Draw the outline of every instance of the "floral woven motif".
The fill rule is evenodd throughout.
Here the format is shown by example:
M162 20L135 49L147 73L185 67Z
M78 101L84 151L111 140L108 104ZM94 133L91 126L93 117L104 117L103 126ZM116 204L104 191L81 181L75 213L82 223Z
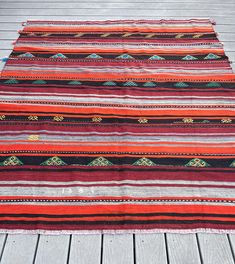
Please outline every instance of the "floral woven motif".
M235 226L235 74L209 19L192 19L188 20L127 20L105 21L26 21L1 74L0 87L0 232L84 233L105 232L215 232L234 232Z

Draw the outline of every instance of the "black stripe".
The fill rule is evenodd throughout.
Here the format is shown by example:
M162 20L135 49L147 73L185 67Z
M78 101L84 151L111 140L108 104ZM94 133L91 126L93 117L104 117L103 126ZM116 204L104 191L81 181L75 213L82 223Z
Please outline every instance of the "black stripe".
M120 225L120 227L125 225L126 224L133 224L131 225L140 224L146 225L151 224L179 224L177 225L184 224L207 224L205 223L215 224L234 225L234 230L235 228L235 221L230 221L210 220L159 220L139 220L141 221L133 220L113 221L73 221L75 220L67 221L21 221L8 220L4 221L0 221L0 224L16 224L14 225L20 224L35 225L39 224L50 225L98 225Z
M74 165L74 168L64 168L62 165L62 168L58 167L56 169L54 168L48 168L47 166L43 166L39 168L25 168L22 166L16 168L14 167L8 168L0 167L0 171L35 171L56 172L77 171L84 171L91 172L95 170L96 171L116 171L120 172L127 171L145 171L143 172L150 171L168 171L169 173L169 168L163 168L155 167L154 165L154 168L148 167L144 167L144 168L140 166L139 167L127 168L122 169L121 167L117 168L107 167L98 166L93 168L89 166L85 167L80 166L82 167L76 168ZM170 171L171 172L189 171L192 172L219 172L231 174L234 174L234 170L232 167L231 170L224 170L220 168L217 169L213 168L205 169L202 167L195 168L193 167L188 167L178 168L174 167L174 171L172 168Z
M77 115L81 116L85 115L84 116L90 115L92 117L98 115L102 117L109 116L115 116L129 118L135 118L139 119L139 116L137 115L130 115L132 116L127 115L105 114L98 113L94 112L96 113L88 113L84 114L76 113L69 113L69 115L73 115L77 116ZM189 117L198 120L202 120L207 119L212 117L210 116L204 116L204 115L199 117L197 116L195 117L191 115L184 115L180 117L173 115L161 115L161 117L168 118L174 117L173 121L174 120L181 120L182 118ZM35 115L38 114L43 114L51 116L60 115L58 114L64 115L68 115L68 113L66 112L55 112L57 113L49 112L41 112L39 111L35 112L31 112L21 111L22 115L27 115L24 113L28 113L30 114L34 113ZM0 112L3 113L15 113L19 114L19 111L9 111L1 110ZM219 115L218 120L221 120L221 118L227 118L227 116L220 116ZM153 118L153 116L151 116L145 115L146 118ZM233 125L235 124L229 124L229 126ZM154 117L154 119L159 119L155 117ZM187 126L190 124L186 124ZM159 120L161 120L160 118ZM178 123L177 125L179 125ZM203 125L205 125L204 123Z
M18 79L18 84L5 84L4 82L9 79L0 79L0 84L1 84L9 86L16 87L20 84L32 84L32 82L36 80L34 79ZM159 82L155 81L153 82L157 85L155 88L156 90L158 86L162 88L175 88L176 90L180 89L174 85L178 82L177 81L173 82ZM68 85L68 83L73 80L53 80L47 79L46 82L48 82L44 85L38 85L38 87L46 86L47 88L49 84L61 85ZM206 81L200 82L192 82L184 81L189 85L186 89L197 87L201 88L204 87L208 88L206 85L211 82L204 82ZM82 80L82 85L86 85L98 87L96 86L102 86L108 88L110 87L104 85L102 84L106 81L88 81ZM220 87L217 88L235 88L235 82L229 82L229 83L217 81L220 83ZM116 81L114 82L118 85L114 86L121 86L130 89L132 86L127 87L122 85L127 81ZM133 81L140 87L145 87L143 86L146 81L138 82L140 81ZM71 87L75 86L77 85L71 85ZM80 84L79 87L81 86ZM147 89L149 88L148 86Z
M126 213L123 213L119 214L84 214L64 215L66 214L60 215L39 214L0 214L0 217L27 217L36 218L40 217L51 218L72 218L99 217L124 217L128 216L133 217L146 217L162 216L183 217L218 217L235 218L235 214L218 214L198 213L132 213L134 214L129 213L125 214Z

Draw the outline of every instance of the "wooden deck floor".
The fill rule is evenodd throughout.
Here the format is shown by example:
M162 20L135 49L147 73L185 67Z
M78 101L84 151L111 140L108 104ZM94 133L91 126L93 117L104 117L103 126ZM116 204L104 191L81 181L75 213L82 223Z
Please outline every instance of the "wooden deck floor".
M51 236L41 235L0 235L0 263L3 264L101 264L234 264L235 260L234 256L235 244L235 235L217 234L143 234L128 234L126 235L55 235Z
M146 235L134 234L126 235L68 235L56 236L34 235L0 235L0 264L7 264L108 264L235 264L235 235L221 234L189 234L185 235L173 234L150 234ZM30 19L80 20L109 19L146 18L150 19L173 18L211 17L217 21L216 29L219 34L219 38L224 42L225 50L234 65L235 59L235 0L108 0L22 0L0 0L0 57L9 56L12 46L12 41L18 37L17 30L21 29L21 22ZM0 69L4 66L1 62Z

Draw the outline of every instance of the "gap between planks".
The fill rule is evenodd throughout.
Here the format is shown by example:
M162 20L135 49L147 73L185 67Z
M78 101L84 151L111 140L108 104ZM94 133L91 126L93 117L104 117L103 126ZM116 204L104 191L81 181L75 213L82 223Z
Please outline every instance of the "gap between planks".
M223 234L207 234L203 233L195 234L178 234L171 233L167 234L137 234L115 235L108 234L102 235L40 235L40 239L38 235L8 235L7 240L5 235L0 235L0 252L3 251L1 264L10 264L14 263L21 264L77 264L155 264L182 264L186 263L195 264L230 264L234 263L234 256L235 236Z
M64 3L64 1L62 0L17 0L0 0L0 3L35 3L33 2L42 3L54 3L52 4L59 3ZM191 1L176 0L178 1L172 0L161 1L163 0L156 2L158 3L192 3L205 3L205 1L203 0L189 0ZM226 0L221 3L221 0L207 0L206 2L211 4L214 5L214 4L219 5L228 5L234 3L234 1L232 0ZM91 0L88 2L103 3L123 3L127 1L125 0L113 0L109 1L105 0L106 1L98 0ZM143 1L143 0L129 0L128 3L136 3L140 2L143 3ZM154 3L157 1L155 0L147 0L145 1L144 1L146 4L150 3ZM71 0L67 1L68 4L75 3L77 3L77 0ZM81 0L80 3L86 3L86 0Z

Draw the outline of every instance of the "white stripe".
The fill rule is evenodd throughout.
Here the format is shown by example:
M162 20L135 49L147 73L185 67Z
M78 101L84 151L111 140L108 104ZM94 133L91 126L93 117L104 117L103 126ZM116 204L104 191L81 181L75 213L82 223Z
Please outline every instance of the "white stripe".
M196 188L189 187L185 188L179 187L152 187L130 187L132 186L124 187L93 187L79 187L57 188L43 187L39 188L35 187L7 187L1 188L1 194L8 196L42 196L61 197L74 196L72 195L79 196L95 197L104 196L108 196L121 197L125 196L138 197L162 197L166 196L195 197L226 198L235 198L235 190L228 188L216 188L194 187Z
M60 93L53 93L53 95L58 96L64 96L62 97L70 96L80 98L84 98L82 97L89 98L95 97L102 98L120 98L127 99L125 98L148 99L154 99L152 98L161 99L173 99L177 98L181 99L186 98L195 99L193 98L200 99L228 99L235 100L235 97L229 95L227 96L183 96L185 95L179 96L141 96L123 95L116 95L112 94L108 95L96 94L80 94ZM0 94L24 94L28 95L37 96L52 95L52 93L48 93L42 92L38 93L28 92L16 92L0 91Z
M177 110L179 109L177 106L173 107L169 105L165 105L164 108L156 106L152 107L153 108L148 108L148 111L156 111L156 109L163 110L169 109L170 110ZM112 109L120 109L133 110L140 109L144 111L144 110L146 110L141 107L136 106L135 108L131 109L130 107L126 106L121 106L117 107L112 105ZM199 110L204 110L204 107L199 108L195 106L190 105L190 110L196 110L201 111ZM211 107L208 109L206 110L210 111L219 110L223 109L222 105L219 109L215 107ZM77 109L78 107L78 106L64 105L66 106L60 105L60 107L72 108ZM23 105L32 105L30 106L37 105L42 105L39 103L27 103L27 101L23 103L25 104ZM79 106L79 108L85 109L88 108L93 108L96 106ZM110 108L110 106L99 106L99 109L105 109ZM11 102L11 104L16 105L22 106L22 103L15 102ZM235 109L232 107L226 107L226 110L233 111L235 111ZM9 104L9 102L6 102L2 101L1 104ZM184 108L180 110L189 110ZM207 106L207 104L205 104L201 106ZM45 105L44 103L43 105ZM55 114L56 116L56 113Z
M187 99L183 100L179 99L152 100L125 99L111 98L108 101L104 98L99 98L73 97L69 97L45 96L18 96L10 95L12 96L5 95L1 95L0 97L0 101L51 101L55 102L88 103L94 103L123 104L127 104L152 105L156 104L161 105L170 105L174 104L181 105L213 105L222 104L231 105L235 104L235 101L230 99L215 99L217 100L212 99L208 99L205 101L207 102L196 99Z
M32 65L27 66L23 66L23 65L19 67L16 66L6 65L4 69L4 71L10 72L13 71L18 71L18 70L22 72L34 71L36 73L37 71L42 72L55 72L84 73L105 73L109 72L114 73L132 73L134 74L139 73L137 74L157 73L155 74L169 72L169 73L173 72L173 73L177 72L182 73L188 72L189 73L193 72L200 73L208 74L208 70L211 73L233 73L231 68L230 67L222 68L211 68L213 69L208 68L202 69L203 70L196 68L192 69L188 69L187 67L183 68L177 67L179 68L174 68L170 69L169 67L163 67L155 69L147 68L143 69L139 68L133 68L129 67L128 69L120 67L121 68L107 68L101 67L103 68L76 67L70 68L68 67L64 68L46 67L30 66Z
M204 48L209 49L218 48L222 48L223 47L221 43L211 43L207 44L195 43L191 44L191 43L186 44L184 43L179 43L175 42L171 44L172 43L164 43L166 44L160 43L137 43L139 44L134 43L130 43L124 42L120 44L121 43L113 43L111 42L107 43L109 44L100 42L101 43L90 43L66 42L60 41L62 42L45 42L41 40L36 41L32 42L28 41L22 42L17 42L14 47L38 47L40 43L40 47L63 47L68 49L69 47L76 48L81 48L90 49L97 48L101 47L107 49L116 48L125 50L128 49L149 49L147 50L153 49L157 49L155 48L161 49L163 48L167 50L168 49L182 48L193 49L198 46L202 49Z
M143 23L135 23L135 21L133 21L133 23L129 24L131 23L120 22L109 24L95 24L97 23L91 24L87 24L83 23L79 24L56 24L56 21L54 24L42 23L33 23L32 25L28 24L24 28L29 29L32 27L39 26L39 27L43 25L44 26L53 28L58 26L66 28L67 27L80 27L85 28L94 27L94 25L97 29L98 27L105 28L120 26L126 26L130 27L134 29L137 25L137 27L141 27L143 26L147 28L147 26L151 27L151 29L154 28L168 28L189 27L187 28L198 26L212 27L211 23L210 22L206 22L202 23L195 21L193 21L189 23L186 21L186 23L182 22L174 23L170 23L166 21L159 24L159 23L153 24L155 23L148 23L147 21ZM153 32L149 32L150 35Z
M32 134L37 134L37 135L41 133L49 134L56 134L61 135L59 134L72 135L88 135L88 136L92 134L99 135L107 135L105 136L114 135L121 135L119 136L127 135L131 135L135 136L136 134L146 136L144 135L153 136L159 136L163 137L172 136L181 136L184 138L190 136L190 137L199 136L203 138L208 138L208 135L213 137L211 138L213 138L217 136L225 136L230 137L235 135L235 133L196 133L192 134L184 133L151 133L131 132L114 132L116 131L108 132L99 132L95 131L83 132L73 132L65 131L67 132L62 131L38 130L30 130L12 131L3 130L5 131L0 131L0 134L22 134L22 135L27 133Z
M132 142L151 142L152 145L157 145L161 142L173 143L175 145L187 143L200 143L204 144L219 143L235 143L235 137L210 137L184 136L179 137L175 136L147 136L149 137L143 136L98 136L88 135L87 137L81 136L52 135L46 134L48 135L43 135L37 134L40 138L39 142L52 142L56 141L69 142L74 142L82 144L82 143L89 142L96 144L100 142L108 142L113 145L118 145L125 142L132 145ZM6 135L1 137L0 142L4 140L8 142L20 140L28 140L29 134L21 134L19 135Z
M66 205L70 204L79 206L80 205L86 206L97 205L115 205L119 204L123 205L128 204L133 204L150 205L148 204L155 205L196 205L194 204L201 205L213 205L220 206L218 205L225 206L234 206L234 203L228 202L209 202L189 201L183 202L177 201L169 201L163 202L155 201L147 202L141 201L143 202L137 201L127 201L120 202L122 201L116 202L112 201L108 202L101 201L93 202L72 202L68 203L64 202L53 202L49 201L51 202L18 202L15 204L20 205L26 205L24 204L31 205L58 205ZM7 205L11 205L15 203L13 202L5 202L1 204Z
M219 182L211 181L200 181L172 180L130 180L110 181L88 181L90 182L82 181L73 181L65 182L45 181L32 181L34 180L28 181L0 181L0 184L7 184L11 185L16 184L38 184L43 185L45 184L53 186L54 185L69 185L76 184L85 185L106 184L104 185L113 184L135 184L140 185L139 187L144 184L173 184L178 185L176 184L189 185L215 185L213 186L219 185L230 186L230 185L235 187L235 180L234 178L234 182L228 182L222 181L224 182L217 181Z
M163 144L155 142L156 143L147 143L145 142L137 144L136 142L132 143L127 141L127 142L124 141L116 143L112 143L108 141L108 145L111 146L151 146L162 147L166 146L170 146L191 147L195 146L195 142L191 142L187 144L184 144L184 142L173 143L171 142L170 144L164 143ZM58 142L58 138L57 140L45 141L47 140L37 141L33 141L33 145L40 145L61 146L68 146L70 145L72 149L72 146L103 146L102 142L93 143L95 142L90 143L84 142L70 142L66 141ZM3 140L5 141L0 143L2 144L0 145L15 145L16 143L21 145L25 145L32 144L32 141L28 140L27 141L27 142L18 141L15 139L12 141ZM218 146L214 146L213 143L201 142L197 142L199 145L199 143L203 145L206 144L211 146L208 147L218 149ZM229 147L225 145L224 144L223 146L224 142L220 143L216 143L221 145L218 145L220 149ZM229 146L231 147L235 147L235 144L230 143ZM227 156L231 156L235 155L235 151L233 154L226 154ZM121 151L125 153L125 148ZM221 149L221 153L218 155L223 155Z

